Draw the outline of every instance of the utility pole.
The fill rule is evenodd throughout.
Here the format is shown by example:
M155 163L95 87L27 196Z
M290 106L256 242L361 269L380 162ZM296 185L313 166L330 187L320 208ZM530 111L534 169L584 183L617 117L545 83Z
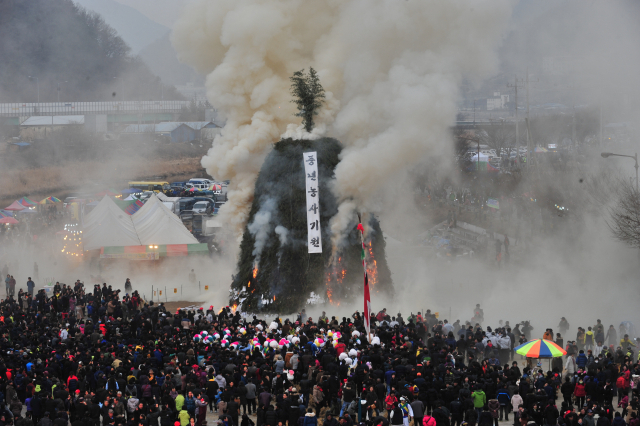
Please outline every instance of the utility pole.
M476 112L476 101L474 98L473 105L473 126L475 129L476 120L476 116L475 118Z
M532 152L530 132L530 107L529 86L530 82L528 69L527 67L526 74L526 116L527 138L527 161L526 165L528 169L530 166L530 157L533 157ZM534 80L537 82L538 80Z
M531 155L530 154L531 147L530 147L529 124L529 78L528 67L526 73L526 125L527 131L526 135L527 145L527 163L526 165L528 169L530 166Z
M516 142L515 146L516 154L516 158L518 160L520 143L519 142L519 133L518 110L518 88L523 86L518 86L518 79L516 74L514 77L514 84L507 84L507 87L513 87L515 90L515 112L516 134Z

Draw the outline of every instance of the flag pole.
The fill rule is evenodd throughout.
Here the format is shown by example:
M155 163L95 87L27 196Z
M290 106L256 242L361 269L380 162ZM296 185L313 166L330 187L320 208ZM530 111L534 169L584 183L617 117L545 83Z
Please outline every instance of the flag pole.
M367 270L366 265L366 248L364 240L364 228L362 224L361 215L360 213L357 213L359 222L357 228L360 232L362 248L361 256L364 274L364 310L363 314L364 318L364 322L368 337L368 341L370 345L372 340L371 336L370 325L370 319L371 311L370 313L371 304Z

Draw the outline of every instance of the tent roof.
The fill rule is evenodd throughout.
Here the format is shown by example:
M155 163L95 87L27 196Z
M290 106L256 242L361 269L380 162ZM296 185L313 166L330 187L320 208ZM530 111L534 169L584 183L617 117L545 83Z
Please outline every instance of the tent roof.
M19 211L25 209L25 207L16 200L9 206L4 209L4 210L15 211Z
M93 250L101 247L177 244L198 244L197 239L189 232L180 219L158 200L155 195L151 195L148 201L136 212L130 216L125 212L108 196L104 197L91 213L85 216L83 241L85 250Z
M143 244L147 245L151 244L155 245L176 244L198 244L197 240L186 228L179 217L172 213L153 193L147 201L131 218Z
M84 219L84 224L83 241L85 250L91 250L106 246L119 246L140 245L142 244L134 227L130 216L119 208L113 200L109 196L104 196L100 202Z

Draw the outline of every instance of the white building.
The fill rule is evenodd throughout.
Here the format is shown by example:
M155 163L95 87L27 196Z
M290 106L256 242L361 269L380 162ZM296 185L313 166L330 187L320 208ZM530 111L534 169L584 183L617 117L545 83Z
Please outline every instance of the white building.
M491 110L504 109L509 101L509 95L503 95L499 92L494 92L494 96L487 99L487 110Z

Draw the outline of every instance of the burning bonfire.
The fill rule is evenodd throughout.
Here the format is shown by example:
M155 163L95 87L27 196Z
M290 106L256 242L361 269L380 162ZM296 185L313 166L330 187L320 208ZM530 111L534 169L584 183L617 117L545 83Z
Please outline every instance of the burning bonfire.
M346 266L344 265L342 256L339 256L336 262L335 262L327 268L325 284L326 288L326 295L329 303L336 306L340 305L341 298L335 298L336 292L343 292L340 290L344 289L344 281L347 274ZM365 259L370 288L378 292L376 285L378 281L377 261L374 256L372 243L370 241L366 244L367 250ZM359 279L358 283L362 284L361 268L357 268Z
M337 213L337 202L329 186L343 146L335 139L323 138L315 140L286 140L279 141L264 162L256 183L253 203L240 247L237 270L230 288L230 305L237 304L241 311L249 313L265 313L290 314L298 312L308 303L322 303L323 300L334 305L343 304L362 296L363 280L361 238L354 219L353 229L343 239L340 252L337 257L331 246L330 221ZM391 294L393 285L386 261L384 238L379 224L374 215L367 215L364 223L367 233L365 253L370 285L375 292ZM307 236L305 175L302 160L303 152L316 151L318 155L319 212L323 246L322 253L308 253Z

